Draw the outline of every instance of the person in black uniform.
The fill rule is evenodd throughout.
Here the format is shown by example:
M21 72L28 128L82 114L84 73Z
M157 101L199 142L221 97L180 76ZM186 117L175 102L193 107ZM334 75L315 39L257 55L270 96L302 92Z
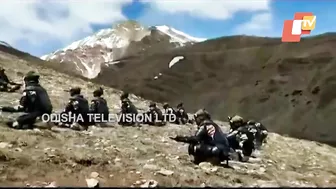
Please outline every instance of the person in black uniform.
M162 111L157 107L155 102L151 102L149 106L149 111L146 112L146 113L151 119L152 120L147 120L146 124L156 126L164 126L166 124L164 118Z
M179 124L185 124L189 122L189 118L188 115L183 106L183 103L179 103L177 106L177 117Z
M175 116L176 119L172 122L171 123L179 124L179 120L177 118L177 114L176 110L173 110L175 109L171 107L168 103L164 103L163 107L164 111L164 115L167 116L171 115ZM168 120L168 119L169 118L165 119Z
M107 103L107 102L102 96L104 93L103 88L100 87L100 88L93 91L93 95L94 99L91 100L90 111L90 113L95 114L100 114L101 120L97 120L101 122L97 122L98 124L105 123L108 119L109 113L109 109ZM95 121L93 120L92 120L90 121ZM94 123L92 124L97 124L95 123Z
M124 117L128 114L133 115L137 115L138 113L138 111L134 104L133 104L129 98L129 94L126 92L124 92L121 96L120 98L121 102L121 110L120 112L123 119L120 120L118 124L124 126L129 126L138 125L139 127L139 123L136 123L136 120L129 120Z
M24 78L25 86L25 90L24 88L23 94L20 100L20 104L16 107L2 107L1 110L5 112L24 112L26 113L20 116L14 121L7 122L7 126L17 129L32 129L37 118L42 116L44 114L51 114L53 109L49 96L46 90L39 84L39 80L40 76L35 72L31 71L26 74Z
M18 84L9 80L8 76L5 73L5 69L1 67L0 68L0 91L5 92L14 92L20 89L21 88L21 84Z
M252 129L255 129L255 148L259 150L264 142L265 143L266 143L266 139L268 135L268 131L267 129L262 123L254 121L255 120L249 120L248 122L247 120L247 125L251 126Z
M194 118L196 123L198 127L198 130L194 136L178 136L172 139L177 141L189 143L188 151L190 155L194 156L194 163L199 164L200 162L209 161L213 163L218 164L221 162L226 161L227 166L228 165L230 149L228 141L226 135L217 124L212 121L209 113L204 109L200 109L195 113Z
M252 153L255 148L254 142L255 140L255 132L252 126L247 124L241 116L237 115L233 117L228 117L230 125L230 129L229 133L227 137L231 148L238 152L240 162L241 161L248 161L248 160Z
M69 89L70 96L69 101L66 105L65 108L61 114L65 114L67 118L76 118L74 119L67 119L66 123L65 121L60 124L70 127L71 129L78 130L87 130L90 123L89 117L88 115L89 111L89 107L88 100L81 95L81 88L77 87Z

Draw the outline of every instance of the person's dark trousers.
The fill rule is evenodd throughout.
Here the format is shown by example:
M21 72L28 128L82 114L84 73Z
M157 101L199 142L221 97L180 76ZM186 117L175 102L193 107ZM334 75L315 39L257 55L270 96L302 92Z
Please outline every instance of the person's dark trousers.
M22 127L25 125L27 125L29 129L32 129L34 124L36 121L37 117L41 116L44 114L40 112L32 112L30 113L26 113L18 117L16 121L19 123L19 128L23 129Z

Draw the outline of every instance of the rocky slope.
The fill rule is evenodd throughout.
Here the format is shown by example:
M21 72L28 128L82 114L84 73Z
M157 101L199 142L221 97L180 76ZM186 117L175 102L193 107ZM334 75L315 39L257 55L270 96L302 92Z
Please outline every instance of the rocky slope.
M95 177L99 182L101 186L140 186L145 187L152 184L160 186L211 186L215 187L226 186L258 186L262 187L279 186L336 186L336 164L336 149L326 145L308 141L295 139L271 133L268 142L257 158L247 163L230 162L234 169L227 169L206 164L193 165L186 153L186 145L169 140L168 136L173 136L177 134L192 134L196 128L189 126L170 125L162 128L145 126L141 128L122 128L118 126L107 128L91 127L88 132L78 132L54 128L50 130L41 129L46 125L40 124L40 128L32 131L23 131L11 130L0 123L0 186L24 186L28 184L35 186L51 185L62 186L86 186L86 178ZM0 50L0 66L5 67L10 77L17 81L29 70L36 70L42 75L41 83L49 92L56 111L61 109L67 101L68 95L62 90L71 86L81 86L85 96L90 97L92 91L97 85L81 79L62 74L48 68L40 66L30 60L39 60L26 54L20 53L3 46ZM106 97L112 112L118 111L120 91L106 87ZM19 93L0 93L0 105L18 104ZM145 109L149 102L132 95L132 99L140 109ZM0 120L6 120L17 115L13 114L1 113ZM226 123L219 122L226 131Z
M103 29L94 34L83 39L75 42L64 48L47 55L42 56L41 59L46 60L50 60L61 63L63 67L65 65L88 78L93 78L97 76L101 70L101 66L108 66L115 63L118 59L134 55L152 53L164 51L178 47L192 44L196 42L204 41L204 39L195 38L168 26L156 26L147 28L134 21L126 21L115 25L112 29Z

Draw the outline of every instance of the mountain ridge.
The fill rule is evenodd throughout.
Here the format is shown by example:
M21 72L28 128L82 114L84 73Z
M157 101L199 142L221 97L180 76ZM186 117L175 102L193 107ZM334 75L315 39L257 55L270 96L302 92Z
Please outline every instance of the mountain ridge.
M82 39L78 40L63 48L46 55L41 56L40 58L47 61L52 60L65 64L74 64L72 68L86 77L91 79L97 76L101 69L102 64L114 64L116 60L126 56L130 56L134 54L143 53L147 51L164 51L169 49L181 47L186 45L190 45L207 39L201 38L196 38L170 27L166 26L167 25L145 27L134 21L128 21L122 22L116 24L111 28L102 29L93 34Z

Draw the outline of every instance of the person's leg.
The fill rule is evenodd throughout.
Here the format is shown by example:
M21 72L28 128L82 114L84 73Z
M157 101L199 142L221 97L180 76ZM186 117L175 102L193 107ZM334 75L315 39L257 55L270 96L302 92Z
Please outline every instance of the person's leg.
M7 86L5 85L0 85L0 92L7 92L8 90Z
M14 92L20 89L21 87L21 85L11 85L8 90L10 92Z
M30 113L24 114L18 117L16 121L12 123L12 125L11 126L18 129L32 129L37 117L41 115L41 113L39 112L32 112Z
M69 128L72 123L68 115L69 115L69 112L62 112L59 114L60 118L60 119L56 121L60 121L57 123L56 124L60 127Z
M193 155L194 157L194 163L197 164L201 163L202 162L207 161L214 157L214 155L212 151L213 147L213 146L203 144L199 144L195 145L190 144L188 149L189 155Z
M245 141L243 144L242 148L242 152L241 155L242 155L240 160L244 162L248 161L251 156L252 153L254 149L254 145L253 141Z

